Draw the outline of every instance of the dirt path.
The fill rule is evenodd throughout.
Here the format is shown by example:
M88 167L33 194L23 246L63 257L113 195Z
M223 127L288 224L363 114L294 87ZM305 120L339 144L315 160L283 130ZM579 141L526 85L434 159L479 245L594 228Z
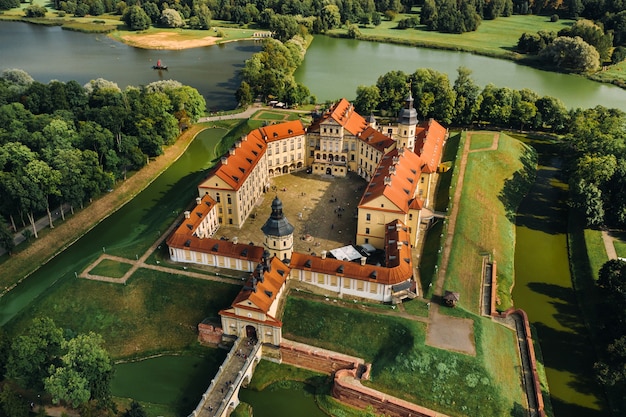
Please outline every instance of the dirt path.
M609 231L603 230L602 233L602 237L606 253L609 260L617 259L618 258L613 241L613 237Z

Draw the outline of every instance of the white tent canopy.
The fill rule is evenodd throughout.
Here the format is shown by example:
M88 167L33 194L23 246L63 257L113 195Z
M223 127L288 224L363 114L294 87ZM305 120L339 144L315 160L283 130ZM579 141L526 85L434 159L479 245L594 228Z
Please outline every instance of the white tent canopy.
M343 260L353 261L361 258L362 256L352 245L346 246L330 250L330 252L336 259Z

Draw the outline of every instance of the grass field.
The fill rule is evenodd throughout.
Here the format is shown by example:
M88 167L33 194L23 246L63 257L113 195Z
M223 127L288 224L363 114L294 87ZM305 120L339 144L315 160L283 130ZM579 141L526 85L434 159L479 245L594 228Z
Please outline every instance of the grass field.
M510 194L516 189L516 172L521 172L523 168L520 158L530 149L526 145L503 134L500 134L498 149L494 151L469 152L455 232L445 284L445 289L461 293L460 305L472 312L478 312L481 280L482 260L484 256L489 256L498 262L498 310L505 310L512 305L510 291L514 277L514 256L515 224L507 218Z
M521 58L513 50L517 43L520 36L525 32L530 32L534 33L540 30L553 31L557 32L563 28L573 24L573 20L561 19L557 22L550 22L549 16L523 15L513 15L509 17L482 21L477 31L460 34L450 34L428 31L425 26L419 26L415 29L396 29L399 20L413 15L407 15L401 14L396 17L395 21L384 20L378 27L371 26L359 28L363 39L395 43L402 43L435 48L469 51L492 56L511 58ZM331 33L345 35L348 31L344 28L331 31Z
M306 300L296 297L289 297L284 316L284 333L286 337L305 343L362 357L373 364L371 381L367 385L407 400L451 415L518 416L523 395L519 383L518 371L513 364L518 362L513 333L488 320L478 319L466 312L466 316L474 319L477 342L477 356L475 357L425 346L425 327L423 323L391 316L374 314Z
M607 262L608 258L602 237L602 231L586 228L584 231L584 235L591 271L594 281L598 279L598 273L603 264ZM614 244L618 257L626 257L626 244L625 240L615 239Z
M109 259L103 259L93 268L89 272L90 274L104 276L114 278L122 278L126 272L128 272L132 266L130 263L126 263L114 261Z
M77 333L93 331L102 335L105 341L105 346L114 359L141 356L156 352L183 350L196 343L198 323L207 317L216 317L219 310L228 306L240 290L239 286L194 279L140 268L132 276L126 285L105 283L82 279L68 280L50 290L45 297L34 303L14 322L10 324L10 333L19 332L29 325L32 318L46 316L52 318L58 326Z

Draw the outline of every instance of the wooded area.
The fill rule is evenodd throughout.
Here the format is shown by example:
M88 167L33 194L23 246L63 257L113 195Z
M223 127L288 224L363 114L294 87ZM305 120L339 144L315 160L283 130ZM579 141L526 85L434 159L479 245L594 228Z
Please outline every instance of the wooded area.
M127 173L141 168L150 158L161 154L163 146L173 143L183 129L195 122L206 110L205 100L195 89L173 81L159 81L140 88L130 86L123 91L114 83L101 79L94 80L84 86L72 81L66 83L55 81L44 84L35 81L22 70L5 70L0 77L0 193L4 196L0 202L0 244L10 252L13 247L13 233L27 224L31 225L30 232L37 238L36 217L47 213L50 227L54 227L50 208L61 206L60 215L64 216L62 204L66 204L73 210L112 188L115 182L126 178Z

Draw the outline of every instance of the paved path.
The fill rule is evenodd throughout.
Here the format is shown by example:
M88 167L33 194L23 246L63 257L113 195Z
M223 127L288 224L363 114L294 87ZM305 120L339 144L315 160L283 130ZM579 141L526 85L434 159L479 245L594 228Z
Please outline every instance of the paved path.
M614 245L613 241L613 237L611 235L610 231L604 230L602 232L602 237L605 248L606 253L609 260L616 259L618 258Z

